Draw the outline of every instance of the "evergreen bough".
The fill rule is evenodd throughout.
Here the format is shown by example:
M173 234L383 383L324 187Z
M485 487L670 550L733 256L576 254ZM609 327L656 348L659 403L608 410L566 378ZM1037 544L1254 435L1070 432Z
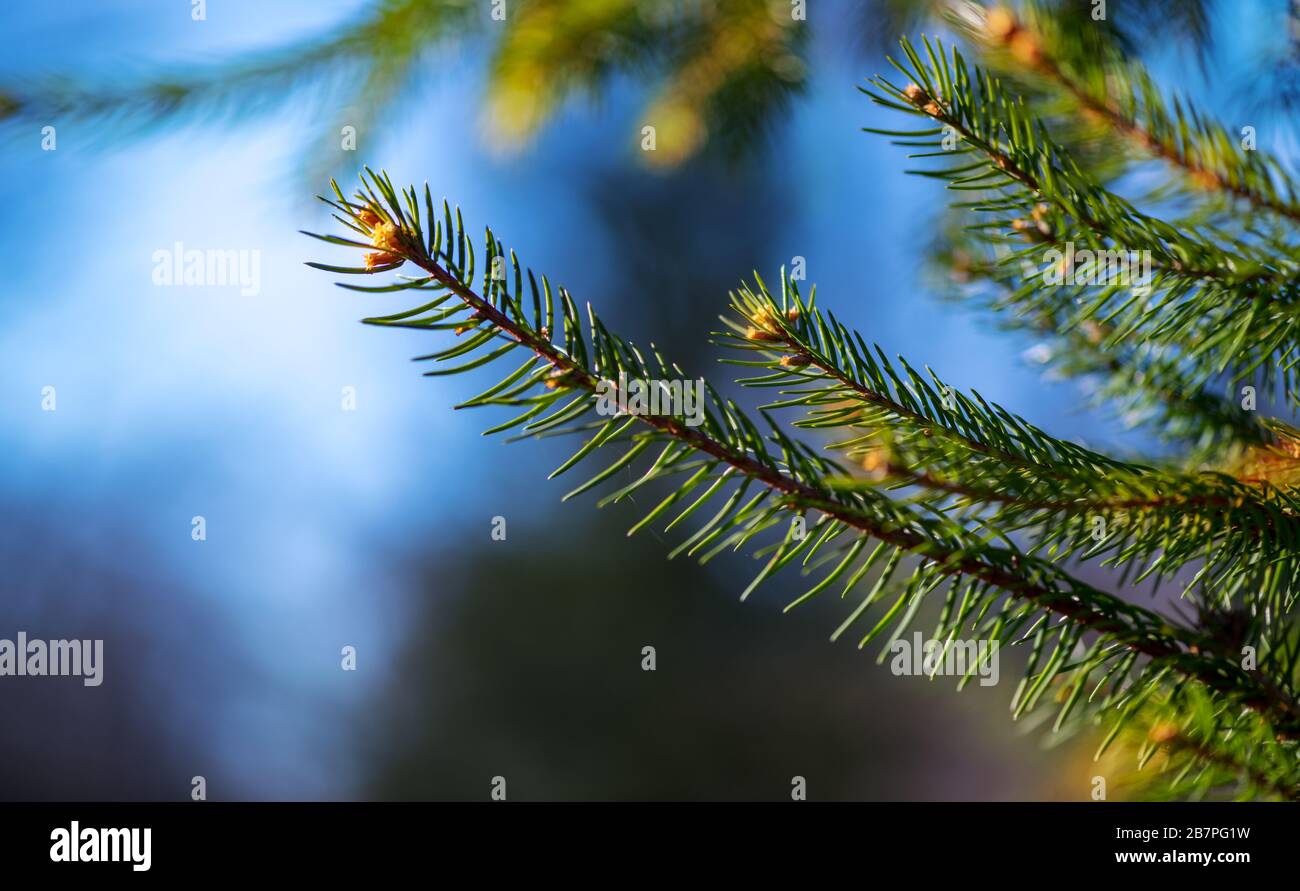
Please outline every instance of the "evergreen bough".
M1098 755L1120 739L1135 752L1144 797L1300 798L1300 645L1293 616L1300 576L1300 431L1241 406L1237 395L1246 385L1289 410L1300 404L1300 255L1294 237L1300 200L1287 170L1182 99L1167 99L1114 32L1034 3L1012 11L962 3L951 19L981 64L936 41L903 42L897 78L876 77L864 91L877 104L920 123L910 129L872 128L906 146L956 196L932 256L958 284L960 296L1049 341L1046 359L1063 375L1085 376L1130 419L1182 449L1180 459L1121 460L1054 437L977 393L965 392L864 340L783 272L773 287L757 276L733 292L716 341L748 375L739 383L776 394L753 413L708 386L702 424L672 416L596 414L601 380L691 378L668 358L610 332L592 307L523 266L490 229L476 248L456 209L368 169L350 198L336 184L326 201L348 234L313 237L367 252L362 266L312 265L331 273L366 276L416 266L387 285L341 284L371 294L411 290L421 305L367 324L454 333L453 345L420 358L437 363L429 376L453 375L513 356L507 376L457 407L507 406L518 414L486 431L524 438L571 434L582 442L551 478L599 461L599 469L563 497L574 498L637 466L635 480L604 495L602 506L658 483L668 492L630 531L658 523L683 536L670 554L707 560L727 549L748 549L763 561L742 599L777 571L797 564L816 579L787 609L819 596L845 600L846 616L831 636L879 646L882 660L930 601L940 605L930 635L947 643L972 637L1027 647L1027 668L1013 698L1013 712L1064 733L1100 727ZM1148 252L1153 274L1145 284L1048 284L1043 252L1071 244L1094 251ZM1120 197L1119 180L1147 161L1163 163L1172 174L1147 195ZM1075 576L1088 563L1106 567L1122 597ZM1180 597L1173 610L1156 610L1155 598L1172 586ZM831 440L816 447L795 436L799 429Z

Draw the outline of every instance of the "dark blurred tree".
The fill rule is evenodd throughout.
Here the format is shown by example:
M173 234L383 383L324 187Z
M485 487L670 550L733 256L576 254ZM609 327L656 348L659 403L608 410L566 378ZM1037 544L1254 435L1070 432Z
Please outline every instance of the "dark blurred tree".
M86 522L84 517L58 516L46 505L0 504L0 566L5 567L5 592L0 601L0 637L12 639L17 631L26 631L31 639L103 640L105 653L100 686L86 687L79 678L0 678L0 709L6 729L0 736L0 801L189 801L192 776L204 775L214 800L262 795L249 775L231 776L210 735L236 687L254 688L261 680L247 677L237 638L224 633L228 626L177 578L169 577L148 554L134 553L138 545L120 538L113 541L114 556L125 563L151 567L148 573L132 572L105 558L101 543L112 533L82 537L69 534L67 526Z
M510 800L790 800L793 777L803 776L814 800L1041 798L1049 761L1027 738L997 744L974 711L954 706L951 690L915 677L911 689L883 681L888 674L848 648L825 645L825 610L784 618L770 601L738 607L716 575L686 561L662 562L662 548L652 539L628 542L616 521L635 519L635 511L616 511L599 525L571 526L580 516L567 517L562 536L543 523L514 524L507 542L461 543L412 570L421 601L404 657L392 667L395 683L375 717L365 751L377 769L368 798L486 800L493 776L505 777ZM642 670L645 646L655 647L656 670ZM568 584L553 583L557 567L574 567ZM981 701L1005 696L983 690Z

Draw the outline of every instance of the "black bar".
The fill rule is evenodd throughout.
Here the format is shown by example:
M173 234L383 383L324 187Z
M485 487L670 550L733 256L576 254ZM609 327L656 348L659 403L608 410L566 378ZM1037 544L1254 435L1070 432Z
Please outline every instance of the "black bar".
M1211 803L962 804L958 803L601 804L465 803L197 803L150 804L54 803L0 805L0 858L7 876L27 873L80 878L164 876L177 879L276 876L328 879L381 872L424 876L426 881L468 881L461 869L488 879L515 875L536 881L545 875L603 875L612 882L659 873L678 880L707 866L735 875L814 877L843 869L865 881L882 867L915 869L918 879L950 874L974 876L1084 876L1097 872L1181 875L1192 872L1227 878L1253 868L1287 869L1294 858L1296 817L1286 805ZM116 862L54 861L58 830L71 831L74 820L86 844L89 829L149 829L149 869L141 871L142 847L122 848ZM1118 862L1134 854L1155 862ZM106 837L94 831L95 845Z

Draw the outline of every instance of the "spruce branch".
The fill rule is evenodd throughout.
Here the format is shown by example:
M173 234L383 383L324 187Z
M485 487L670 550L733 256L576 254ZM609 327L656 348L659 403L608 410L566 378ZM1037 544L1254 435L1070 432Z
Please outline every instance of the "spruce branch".
M1072 327L1095 321L1113 326L1108 343L1135 337L1176 350L1186 372L1204 380L1228 371L1238 381L1259 373L1269 384L1279 377L1289 398L1299 401L1300 262L1216 229L1171 223L1140 211L1090 177L1002 85L988 74L968 67L960 52L925 43L928 63L904 40L905 63L894 63L911 81L902 88L879 76L865 92L878 104L941 124L940 128L901 132L867 129L902 139L900 144L937 149L919 157L982 155L984 159L923 173L948 181L950 189L994 193L962 207L992 216L975 227L991 245L1029 244L1004 259L1032 270L1046 248L1068 250L1073 243L1117 255L1150 257L1154 275L1141 287L1109 282L1045 286L1046 269L1025 276L1039 278L1036 300L1047 304ZM944 148L945 128L964 142L960 149Z
M873 351L857 334L800 297L797 287L783 276L780 301L761 282L731 294L736 316L718 342L762 355L763 360L740 362L770 372L741 383L774 388L786 398L766 405L765 410L800 407L809 413L796 427L847 432L850 438L831 444L868 470L871 478L831 481L840 488L907 487L923 490L909 502L950 511L1004 535L1023 530L1031 534L1032 553L1045 553L1058 562L1071 558L1093 560L1121 569L1125 580L1159 586L1193 567L1192 579L1182 585L1184 598L1195 592L1207 603L1242 603L1255 615L1290 612L1300 592L1300 493L1286 475L1296 467L1296 432L1273 421L1271 442L1238 467L1240 479L1226 472L1187 472L1115 460L1081 446L1056 439L976 393L964 395L931 373L928 381L900 357L900 373L876 346Z
M1018 275L1015 265L979 256L979 244L957 235L958 246L944 245L935 249L958 285L951 298L990 312L1004 330L1028 332L1043 340L1025 355L1035 363L1047 366L1055 376L1083 378L1092 386L1091 405L1113 411L1130 427L1141 426L1158 438L1187 446L1189 467L1220 461L1225 453L1263 445L1269 437L1268 424L1196 377L1175 351L1158 344L1117 337L1115 326L1090 320L1072 326L1052 299L1042 299L1040 279Z
M463 363L429 373L450 374L477 368L521 348L529 357L519 369L463 406L510 405L526 410L489 433L523 425L523 434L580 433L590 436L554 477L611 443L630 445L629 452L565 497L589 490L654 444L663 448L644 476L605 499L617 500L656 480L678 478L675 489L632 529L636 532L707 483L704 492L668 525L674 526L733 483L738 484L719 512L674 552L703 553L704 560L726 547L742 548L794 511L821 513L812 535L785 537L757 551L769 559L742 597L777 570L800 559L805 567L838 561L822 580L790 605L804 602L854 570L841 592L845 597L872 566L884 565L876 584L833 637L853 626L882 595L905 554L919 558L898 600L862 638L859 647L891 630L893 640L911 622L925 597L944 591L939 636L950 640L967 627L996 641L1021 639L1031 644L1030 669L1014 700L1017 715L1034 710L1051 684L1069 676L1072 690L1057 716L1061 725L1083 700L1084 683L1101 676L1085 701L1120 714L1112 735L1135 716L1139 704L1174 678L1197 682L1242 713L1254 712L1253 732L1286 741L1300 739L1300 714L1291 673L1282 681L1239 667L1214 637L1194 628L1183 627L1069 576L1055 563L973 533L935 504L919 509L872 490L836 486L846 469L790 437L765 415L762 428L710 387L701 425L692 427L676 416L642 414L583 422L597 402L597 388L622 374L643 379L682 373L654 350L649 363L640 350L608 331L588 304L585 331L578 307L564 289L553 292L545 276L539 281L488 231L485 244L489 270L476 290L473 244L446 203L438 221L427 185L423 197L424 232L420 197L413 187L399 194L385 175L369 174L351 201L335 185L335 219L366 240L316 234L325 242L370 251L363 267L312 265L335 273L366 274L413 262L425 275L379 286L346 285L355 290L378 292L409 290L437 292L434 299L410 311L366 320L372 324L457 332L465 342L422 358ZM746 333L759 347L775 342L768 318L760 316L763 325ZM788 320L810 310L796 300L775 310ZM863 562L857 563L870 538L879 544ZM850 342L835 342L834 356L854 349ZM754 485L759 491L741 507L741 501Z
M1296 185L1280 163L1257 148L1246 152L1222 125L1212 120L1186 99L1174 99L1171 108L1144 67L1124 53L1118 42L1077 37L1069 26L1039 3L1025 3L1022 16L1003 6L987 10L969 3L958 20L964 22L971 37L989 50L1005 54L1020 71L1046 80L1071 99L1084 114L1107 123L1140 152L1177 167L1202 191L1221 191L1253 207L1275 213L1292 221L1300 221L1300 206Z
M1144 783L1147 798L1204 797L1235 786L1235 796L1241 798L1268 796L1285 801L1300 801L1300 761L1293 750L1271 744L1241 722L1238 716L1225 713L1202 690L1186 689L1181 696L1149 701L1143 708L1150 713L1140 724L1145 731L1128 730L1128 744L1135 749L1138 772L1156 770L1157 780Z

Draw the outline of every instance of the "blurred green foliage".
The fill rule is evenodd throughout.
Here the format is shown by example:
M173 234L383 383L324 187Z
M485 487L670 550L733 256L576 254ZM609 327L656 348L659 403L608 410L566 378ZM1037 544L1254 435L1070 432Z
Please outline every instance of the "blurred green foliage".
M525 144L572 98L604 96L619 79L640 87L644 96L640 120L656 128L657 151L637 154L648 164L672 167L709 146L732 158L761 146L760 135L806 87L818 52L809 36L812 28L861 52L877 52L901 34L963 6L964 0L868 0L861 2L770 0L372 0L354 19L311 38L209 64L146 69L139 76L106 78L98 72L30 72L0 84L0 120L43 123L66 118L96 119L101 137L132 137L160 126L201 119L236 118L282 109L291 101L321 120L322 131L335 135L343 124L373 132L406 91L455 67L485 63L480 125L485 142L494 149L509 150ZM1157 26L1165 42L1208 46L1210 0L1144 0L1126 5L1109 19L1130 45L1144 47L1143 36ZM1062 14L1087 15L1088 3L1061 3ZM631 132L626 143L634 146L641 133Z

